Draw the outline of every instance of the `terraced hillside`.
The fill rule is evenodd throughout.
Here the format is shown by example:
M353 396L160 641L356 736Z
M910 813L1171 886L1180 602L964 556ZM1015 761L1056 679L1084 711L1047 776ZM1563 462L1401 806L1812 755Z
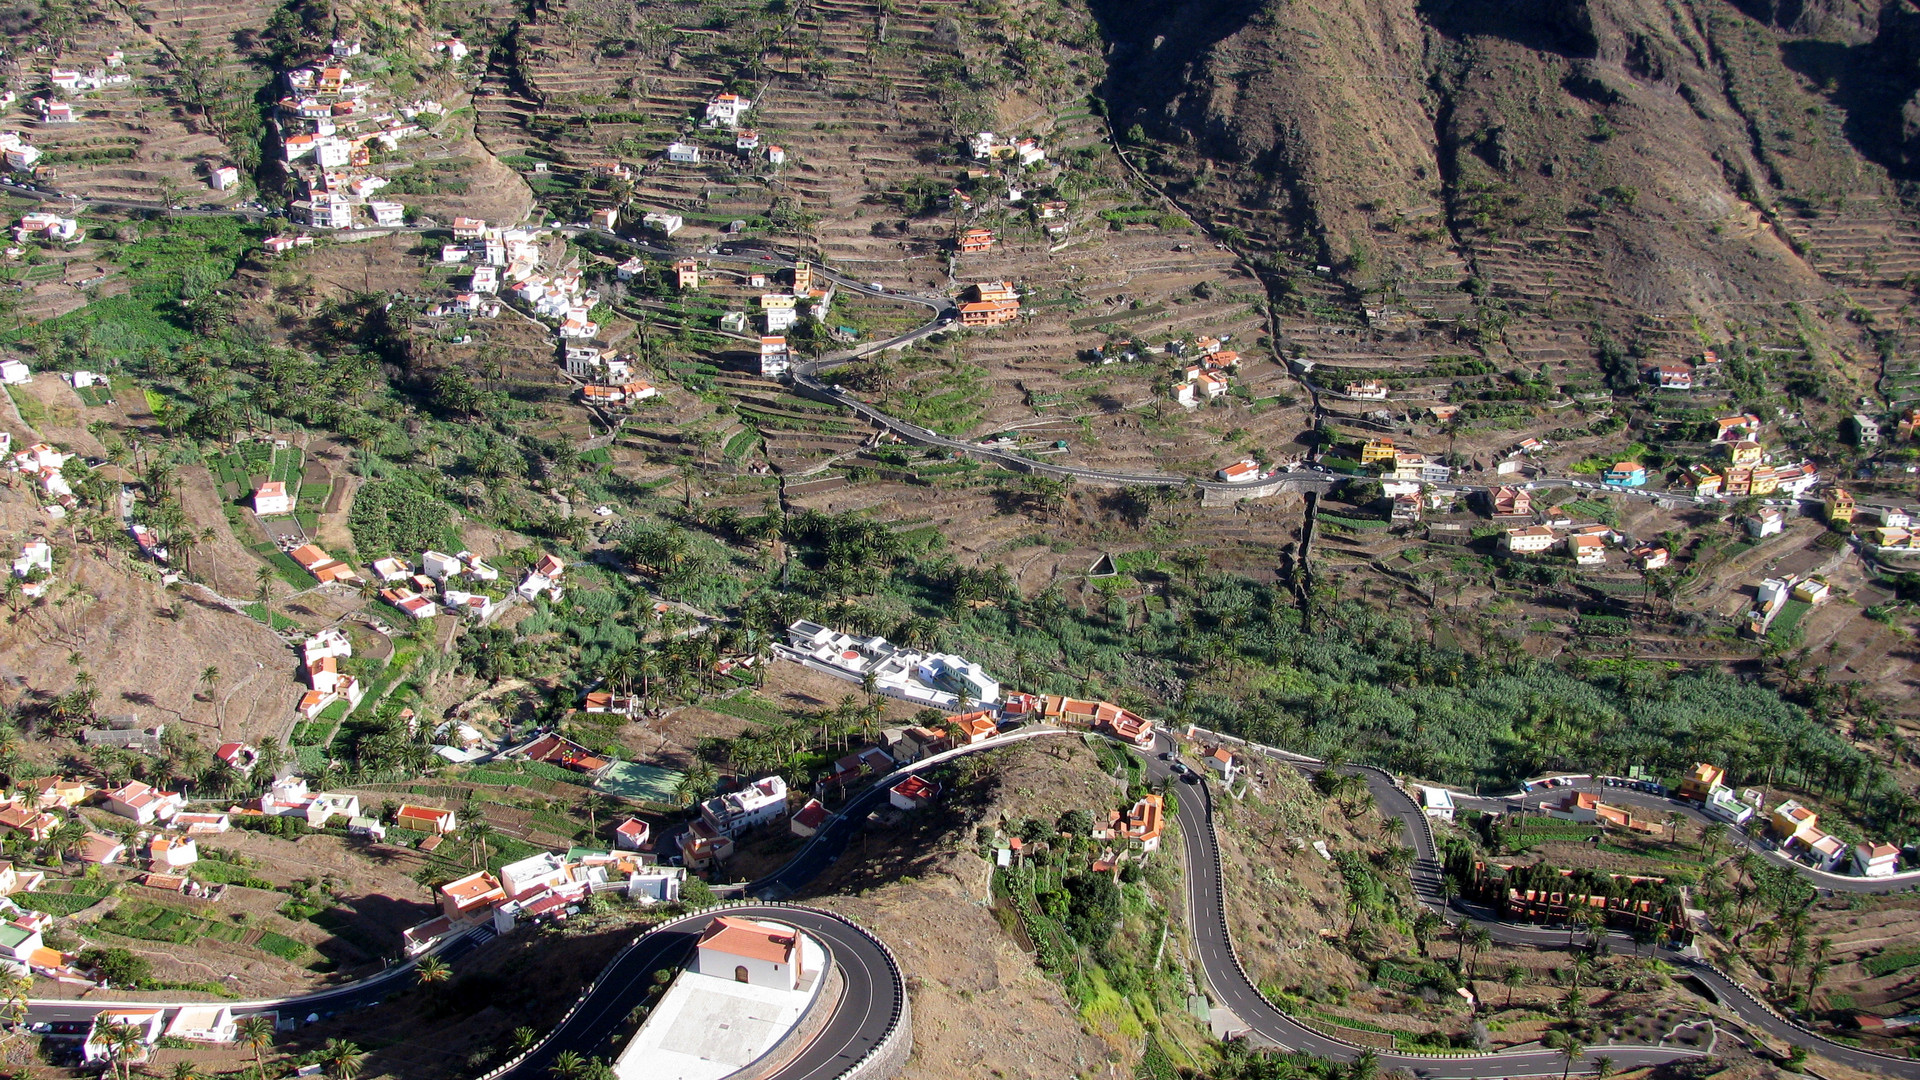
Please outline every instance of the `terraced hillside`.
M645 4L632 11L575 3L520 27L509 48L500 50L477 102L481 139L503 160L520 165L542 192L607 206L630 196L629 221L646 209L682 214L694 238L741 220L748 232L813 249L842 272L889 286L952 292L979 281L1014 281L1027 299L1021 325L946 341L902 358L883 396L942 430L975 435L1014 425L1069 443L1069 459L1210 472L1221 465L1220 435L1231 426L1252 446L1283 448L1299 435L1303 417L1275 404L1300 400L1300 388L1263 346L1265 293L1242 265L1135 177L1113 153L1091 92L1098 74L1098 39L1085 13L1042 5L1008 6L988 20L973 5L940 1L879 5L834 1L800 5L777 15L716 15L692 5ZM1190 413L1166 401L1176 367L1168 356L1098 369L1086 357L1106 344L1133 339L1154 343L1184 336L1229 336L1244 360L1232 405ZM737 152L730 132L697 124L707 99L725 90L756 100L746 124L786 159L773 166L762 151ZM1047 159L1024 168L975 160L966 146L972 131L1039 140ZM1156 438L1106 437L1137 422L1109 415L1158 401ZM582 174L587 165L612 158L636 168L630 183L596 183ZM661 151L675 139L703 147L701 165L668 164ZM955 240L967 229L991 229L996 242L984 252L959 254ZM805 445L828 455L850 436L812 425Z
M8 120L42 151L43 180L62 190L97 198L143 203L233 201L240 192L215 193L207 188L207 164L234 161L233 149L242 139L225 140L206 116L191 114L171 88L176 46L210 58L240 28L260 26L270 9L266 4L168 4L166 12L142 11L154 17L139 21L118 5L102 5L79 25L73 42L57 56L36 53L15 82L22 100L13 106ZM74 93L52 89L48 76L55 67L84 72L101 67L120 84ZM41 94L73 105L74 122L44 122L30 98ZM248 91L258 86L253 75L241 75L242 65L227 63L213 67L222 77L249 80ZM122 64L107 68L109 54L124 56Z
M1886 124L1910 80L1909 20L1895 10L1835 0L1784 8L1710 0L1662 5L1616 0L1557 4L1346 5L1093 3L1114 59L1104 90L1135 148L1183 202L1279 253L1268 276L1291 309L1282 326L1289 344L1307 358L1417 376L1433 360L1465 345L1523 379L1547 370L1556 390L1579 395L1632 383L1617 356L1676 361L1727 340L1831 356L1816 385L1836 412L1880 376L1881 356L1912 353L1911 300L1920 218L1898 195L1906 167Z

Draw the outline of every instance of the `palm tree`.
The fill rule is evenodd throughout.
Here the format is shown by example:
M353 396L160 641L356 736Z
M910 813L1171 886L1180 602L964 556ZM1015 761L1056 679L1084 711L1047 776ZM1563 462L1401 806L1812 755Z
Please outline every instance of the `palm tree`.
M1483 926L1475 925L1469 933L1468 943L1472 951L1472 957L1468 960L1467 971L1467 978L1470 983L1474 980L1474 970L1477 965L1478 955L1493 943L1490 932Z
M514 1029L510 1035L510 1045L515 1055L524 1054L537 1042L539 1037L538 1033L533 1027L522 1026Z
M0 1021L4 1021L4 1034L0 1034L0 1047L4 1047L14 1039L25 1033L29 1002L33 981L31 975L8 975L0 978Z
M1566 1060L1563 1070L1563 1080L1567 1080L1574 1062L1586 1051L1586 1044L1573 1032L1550 1032L1543 1042L1551 1048L1560 1050Z
M330 1074L340 1080L353 1080L361 1071L365 1056L364 1052L354 1042L336 1039L328 1039L322 1051L322 1060L328 1067Z
M489 840L494 831L490 823L476 818L469 820L460 826L459 830L469 846L472 865L478 867L485 864L490 851Z
M1527 970L1519 964L1510 964L1503 970L1502 981L1508 990L1505 1008L1511 1008L1514 992L1518 987L1525 984L1527 977Z
M1435 931L1439 929L1444 920L1437 913L1423 908L1413 921L1412 932L1421 956L1424 958L1427 954L1429 942Z
M676 804L684 806L689 805L696 801L703 790L694 772L690 770L681 774L675 785L673 793Z
M273 566L263 565L257 568L254 576L257 590L257 599L263 604L269 603L272 595L271 583L276 575Z
M207 700L211 701L214 688L221 679L220 669L215 665L209 665L201 671L198 682Z
M238 1039L252 1049L256 1060L256 1074L264 1078L264 1051L272 1045L274 1033L274 1021L268 1015L255 1014L243 1018L238 1022L237 1029Z
M579 1080L586 1068L586 1061L575 1051L567 1050L556 1054L550 1068L552 1075L560 1080Z
M445 982L451 977L451 969L440 957L430 955L423 959L415 968L415 978L421 985L431 987Z
M1702 839L1707 848L1708 861L1712 862L1716 857L1719 849L1728 834L1728 828L1725 823L1713 822L1705 826L1702 833Z
M56 855L63 856L75 854L86 842L88 830L84 822L76 818L69 818L53 830L49 837L49 845Z
M590 834L597 834L597 817L611 808L612 802L605 796L595 792L587 795L582 799L581 808L589 818L589 828Z
M109 1022L100 1026L96 1037L108 1050L110 1061L110 1071L121 1072L130 1079L132 1074L130 1058L142 1047L142 1037L140 1029L133 1024L120 1022Z
M170 1080L202 1080L202 1075L194 1062L186 1060L174 1062L170 1076Z

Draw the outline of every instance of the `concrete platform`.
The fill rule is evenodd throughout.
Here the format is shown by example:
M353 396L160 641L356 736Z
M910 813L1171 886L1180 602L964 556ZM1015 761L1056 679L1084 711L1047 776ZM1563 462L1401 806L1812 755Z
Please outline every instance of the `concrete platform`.
M719 1080L744 1068L775 1045L803 1017L826 981L830 958L815 938L800 936L804 975L797 989L788 992L683 970L612 1065L617 1080Z

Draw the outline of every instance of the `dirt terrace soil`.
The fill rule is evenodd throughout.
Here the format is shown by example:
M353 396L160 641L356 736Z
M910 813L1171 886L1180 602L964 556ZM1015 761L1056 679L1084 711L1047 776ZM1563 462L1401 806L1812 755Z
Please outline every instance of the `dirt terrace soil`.
M64 528L51 528L22 503L24 487L0 495L0 521L9 526L8 551L32 536L44 536L56 545L56 575L47 599L20 612L0 631L0 670L18 678L19 694L30 698L71 691L75 672L84 668L96 678L101 713L137 713L144 725L182 723L210 747L229 738L258 741L284 733L301 690L297 659L285 642L255 620L210 603L163 590L153 569L120 553L105 554L95 545L74 546ZM201 700L200 675L210 665L221 670L213 701Z
M90 944L128 948L152 962L156 979L173 982L219 982L245 999L303 993L377 972L399 944L401 930L433 917L437 910L432 893L409 876L423 861L417 854L381 845L364 845L324 834L289 840L234 829L223 836L200 839L201 852L222 851L245 863L247 873L282 887L296 882L321 882L331 895L328 917L340 919L338 932L280 913L289 893L229 885L219 901L194 900L129 883L118 895L62 921L62 926ZM220 922L244 922L251 930L268 931L305 943L314 950L297 963L269 954L249 944L205 938L186 945L122 938L91 925L114 906L142 902L158 904ZM81 997L86 988L41 980L35 994L50 997ZM169 992L129 992L134 999L167 1000ZM131 878L134 872L109 869L110 874ZM309 966L323 961L330 967L325 973Z

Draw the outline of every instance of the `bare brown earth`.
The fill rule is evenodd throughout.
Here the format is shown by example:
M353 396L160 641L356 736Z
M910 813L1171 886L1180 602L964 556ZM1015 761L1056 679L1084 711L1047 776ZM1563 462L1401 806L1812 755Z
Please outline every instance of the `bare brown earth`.
M98 685L100 713L138 713L144 724L183 724L209 746L233 737L256 740L280 734L292 718L299 691L297 659L282 640L260 623L189 593L171 593L160 586L154 567L97 544L75 544L65 523L53 523L39 513L24 483L0 494L0 521L10 534L5 541L10 552L32 536L46 538L56 546L55 575L47 597L11 614L0 632L0 669L22 680L16 699L28 701L72 690L76 671L90 671ZM203 700L200 675L210 665L221 670L212 700Z
M1070 808L1104 808L1116 798L1112 784L1097 772L1092 753L1072 739L1032 741L968 760L969 780L925 820L911 820L897 830L876 832L857 844L803 895L811 902L853 917L885 939L907 969L914 1010L914 1057L901 1076L912 1079L956 1076L1051 1077L1082 1075L1108 1061L1111 1048L1082 1028L1060 989L1002 929L990 909L990 865L973 850L974 827L1033 816L1051 819Z

